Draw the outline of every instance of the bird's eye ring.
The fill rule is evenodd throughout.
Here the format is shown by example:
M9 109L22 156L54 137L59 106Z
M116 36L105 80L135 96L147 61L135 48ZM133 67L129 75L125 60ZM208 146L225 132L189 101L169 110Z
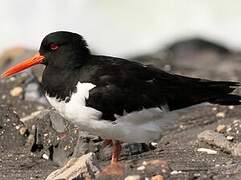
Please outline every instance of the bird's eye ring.
M58 49L59 49L59 45L55 44L56 43L51 43L50 45L50 49L54 51Z

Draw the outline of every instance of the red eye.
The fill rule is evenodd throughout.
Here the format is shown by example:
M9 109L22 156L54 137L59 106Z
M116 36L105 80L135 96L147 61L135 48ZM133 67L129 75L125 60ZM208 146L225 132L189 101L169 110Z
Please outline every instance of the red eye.
M51 50L55 51L56 50L60 47L57 45L58 44L53 43L51 44L50 45Z

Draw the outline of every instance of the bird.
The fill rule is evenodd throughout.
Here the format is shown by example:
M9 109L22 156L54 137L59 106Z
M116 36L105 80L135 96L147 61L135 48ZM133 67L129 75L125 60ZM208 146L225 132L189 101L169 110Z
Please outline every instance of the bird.
M83 37L77 33L65 31L57 31L46 35L42 41L38 53L32 57L25 60L5 71L1 76L2 79L38 64L42 64L46 66L43 72L41 85L45 95L50 104L67 120L77 125L80 129L101 137L105 139L104 144L112 144L113 148L112 153L111 163L102 169L106 173L111 173L119 175L123 174L123 166L119 162L119 158L121 150L121 142L149 143L159 139L176 123L178 117L174 120L167 119L162 115L191 106L206 102L223 105L241 105L241 97L231 93L240 86L240 82L226 81L215 81L190 77L169 73L150 65L146 65L120 58L93 54L88 47L87 43Z

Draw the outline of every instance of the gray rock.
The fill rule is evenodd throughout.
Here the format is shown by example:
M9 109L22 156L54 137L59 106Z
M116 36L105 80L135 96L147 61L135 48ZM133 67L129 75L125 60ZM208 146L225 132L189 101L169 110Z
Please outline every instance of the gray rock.
M54 130L55 128L56 132L60 133L65 132L66 129L65 122L64 118L57 112L54 110L50 110L52 111L49 111L48 115L51 121L51 124Z
M216 132L212 130L206 130L204 131L198 135L198 139L211 145L214 145L220 148L225 151L230 152L232 145L225 137L224 135Z
M94 154L95 153L89 153L87 154L82 156L78 158L71 159L67 162L65 166L53 172L48 176L46 180L57 180L61 179L65 180L72 179L83 179L81 178L88 179L94 179L96 174L99 172L99 169L96 165L96 158Z

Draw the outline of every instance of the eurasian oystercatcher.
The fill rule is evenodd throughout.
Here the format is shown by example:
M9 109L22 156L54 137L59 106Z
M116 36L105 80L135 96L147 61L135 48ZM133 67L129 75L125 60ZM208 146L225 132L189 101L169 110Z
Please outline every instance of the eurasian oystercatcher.
M37 64L42 64L46 66L42 79L42 85L46 96L50 103L63 117L79 126L81 130L88 131L93 134L108 140L112 140L113 148L112 159L111 164L104 169L104 172L122 174L122 166L117 162L121 148L120 141L131 142L141 142L148 143L158 139L164 134L166 126L161 125L164 120L159 118L162 116L163 112L176 110L204 102L226 105L237 105L241 104L241 96L230 94L237 86L241 86L239 82L215 81L187 77L168 73L151 66L146 66L139 63L133 62L123 59L112 57L93 55L88 48L85 40L78 34L70 32L58 31L47 35L43 40L38 54L7 70L1 76L6 77L16 73Z

